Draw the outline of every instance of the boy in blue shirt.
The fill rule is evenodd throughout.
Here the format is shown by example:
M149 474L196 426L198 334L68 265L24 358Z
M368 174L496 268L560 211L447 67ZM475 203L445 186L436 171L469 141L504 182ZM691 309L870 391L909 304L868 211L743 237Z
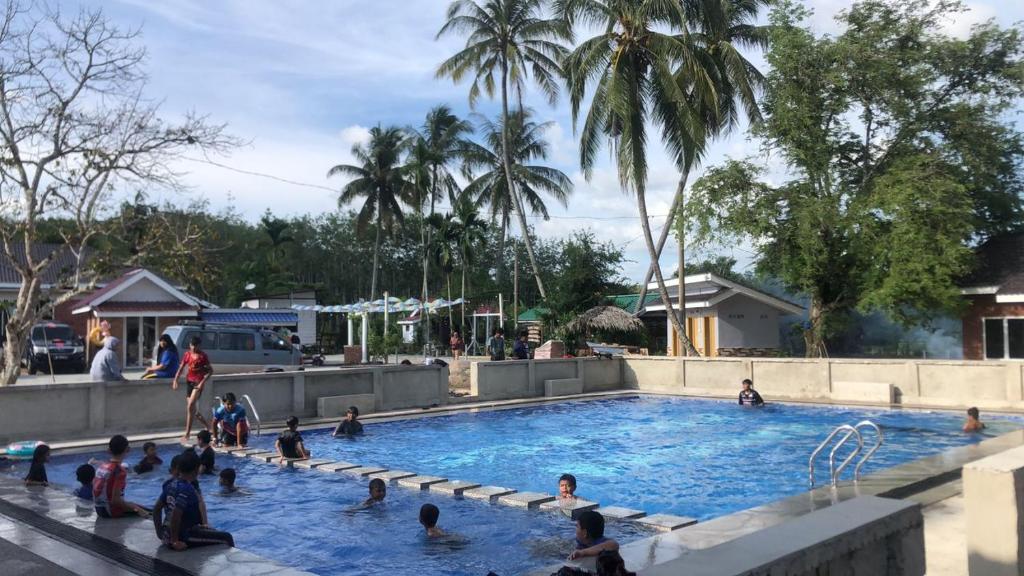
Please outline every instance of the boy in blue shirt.
M226 544L233 547L234 543L231 534L204 526L200 503L201 498L193 486L198 474L199 466L199 458L193 453L186 452L181 455L178 462L178 476L168 484L161 496L165 520L162 524L154 513L154 524L159 538L173 550L180 551L189 548L214 544Z
M249 431L245 409L237 403L236 396L230 392L225 394L222 405L214 410L212 428L217 435L218 444L233 446L237 445L243 448L247 447L248 431Z

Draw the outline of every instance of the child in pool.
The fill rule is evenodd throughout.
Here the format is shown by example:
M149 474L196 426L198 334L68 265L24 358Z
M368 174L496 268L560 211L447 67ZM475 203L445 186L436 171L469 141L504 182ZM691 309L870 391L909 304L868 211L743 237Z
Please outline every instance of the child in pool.
M604 551L616 551L620 548L617 542L604 536L604 519L601 514L592 510L588 510L579 515L576 525L576 549L570 554L569 559L574 560L584 557L596 556Z
M92 485L95 475L95 469L93 465L89 464L81 464L76 470L76 478L80 485L74 492L77 497L91 501L93 500Z
M967 419L963 427L963 432L979 432L985 429L986 427L984 423L980 421L980 413L977 407L972 407L967 410Z
M362 507L366 508L383 502L386 496L386 483L381 478L376 478L371 480L368 487L369 491L369 498L362 503Z
M45 463L49 461L50 447L45 444L39 444L34 450L29 470L24 479L25 486L48 486L48 480L45 468Z
M156 448L156 444L152 442L145 442L143 445L143 450L144 454L140 462L133 467L133 469L137 474L141 474L149 472L163 464L162 459L157 455Z

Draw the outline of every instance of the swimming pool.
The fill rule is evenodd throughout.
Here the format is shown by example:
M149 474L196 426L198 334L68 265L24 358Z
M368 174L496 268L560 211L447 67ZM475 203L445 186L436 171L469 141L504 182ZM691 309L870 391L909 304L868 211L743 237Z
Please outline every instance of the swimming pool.
M981 440L986 436L961 433L962 417L955 413L782 404L770 404L758 409L744 408L728 401L648 396L537 405L508 410L456 414L365 425L365 436L334 439L327 429L302 433L314 457L373 465L529 491L556 493L558 476L566 471L577 476L579 496L606 504L641 509L648 513L666 512L705 520L807 491L807 459L814 448L836 425L870 419L884 428L885 444L863 470L868 473ZM1024 419L987 418L989 436L1020 428ZM817 466L819 483L828 476L827 451ZM252 444L272 449L273 437L265 436ZM865 444L873 443L873 434L865 433Z
M249 458L217 455L218 468L235 467L243 494L222 495L215 476L200 477L211 524L232 533L238 547L281 563L323 575L402 574L443 574L479 576L492 571L505 576L563 561L573 547L574 525L570 519L556 512L531 511L390 485L384 505L364 510L351 510L367 497L367 480L339 473L283 468ZM101 452L55 456L47 466L49 481L70 492L76 467L91 457L104 458ZM129 477L127 499L149 506L156 500L166 473L166 465L157 471ZM438 526L457 537L440 541L427 540L417 519L420 506L430 501L442 510ZM635 540L653 534L632 523L608 523L608 533L621 541ZM24 461L4 470L10 475L24 476L28 466ZM166 463L180 450L171 445L157 450ZM141 446L135 443L127 461L134 464L141 456Z
M886 444L867 467L867 473L987 438L960 433L961 415L952 413L773 404L760 409L743 408L726 401L646 396L538 405L490 412L464 412L366 425L366 435L351 439L333 439L328 429L302 432L314 456L531 491L556 493L558 475L569 471L579 478L579 495L602 503L709 519L806 491L806 460L811 450L836 425L870 418L885 428ZM251 459L218 455L218 467L234 466L247 496L221 496L214 476L202 478L212 524L232 532L239 547L282 563L321 574L446 574L479 576L491 570L504 576L560 562L572 547L573 523L561 514L527 510L390 486L384 507L355 512L347 510L367 497L366 480L336 473L280 468ZM417 522L418 508L427 501L441 507L439 526L466 538L442 543L427 541ZM128 499L147 504L155 500L166 474L162 471L129 478ZM73 485L75 468L91 456L103 457L98 453L55 456L47 468L51 482ZM609 522L609 535L625 543L651 534L629 522ZM1022 427L1021 418L986 418L991 436ZM271 448L275 434L253 439L252 446ZM23 476L28 464L17 463L5 473ZM166 463L177 449L165 445L159 450ZM127 461L134 464L142 454L137 442Z

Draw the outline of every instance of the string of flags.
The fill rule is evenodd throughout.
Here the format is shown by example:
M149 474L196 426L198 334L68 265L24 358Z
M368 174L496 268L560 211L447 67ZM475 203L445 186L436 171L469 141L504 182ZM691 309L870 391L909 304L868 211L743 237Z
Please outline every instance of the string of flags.
M380 313L385 312L385 306L388 313L409 312L424 309L430 312L464 304L464 299L460 298L453 300L448 300L441 298L423 303L416 298L402 299L395 297L389 297L386 302L382 299L371 301L361 300L357 303L341 305L292 305L291 308L298 311L315 311L321 313L342 313L347 314L360 313Z

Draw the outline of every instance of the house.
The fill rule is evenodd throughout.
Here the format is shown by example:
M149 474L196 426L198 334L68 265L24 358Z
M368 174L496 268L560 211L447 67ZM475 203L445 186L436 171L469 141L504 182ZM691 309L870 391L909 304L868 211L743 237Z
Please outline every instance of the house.
M36 243L31 246L32 253L37 262L51 254L55 254L53 262L42 274L42 289L45 297L47 292L62 285L65 280L76 270L77 258L65 244L53 243ZM4 254L0 254L0 304L9 303L14 303L17 299L22 279L13 264ZM26 262L24 243L16 242L11 245L16 260L22 263ZM0 327L7 323L7 312L5 307L0 306ZM86 265L90 258L90 252L87 248L82 254L82 267Z
M167 326L177 324L184 320L195 320L199 315L201 309L212 305L190 295L149 270L138 267L109 282L100 289L58 306L54 314L55 318L72 326L78 334L87 335L103 321L108 321L112 335L121 339L122 366L137 367L149 365L154 356L158 337Z
M710 273L685 276L684 302L686 313L686 331L698 352L704 357L729 356L766 356L774 354L780 348L779 323L781 316L804 313L802 307L769 294ZM669 355L683 355L683 349L657 292L657 283L651 283L638 316L648 327L656 343L663 342ZM635 309L639 295L612 296L612 303L631 312ZM666 287L672 300L672 311L677 310L679 278L666 279Z
M302 290L251 297L241 302L241 308L249 310L273 310L275 314L289 313L294 316L289 318L279 317L271 318L267 316L265 320L274 320L269 324L265 322L259 325L270 327L283 327L297 333L304 344L311 344L317 342L317 311L312 309L299 311L291 308L296 305L313 307L317 305L316 294L314 290Z
M973 272L960 282L960 293L968 300L968 307L962 317L962 339L963 357L968 360L1005 359L1024 359L1024 232L993 237L980 245L976 251L977 264Z

